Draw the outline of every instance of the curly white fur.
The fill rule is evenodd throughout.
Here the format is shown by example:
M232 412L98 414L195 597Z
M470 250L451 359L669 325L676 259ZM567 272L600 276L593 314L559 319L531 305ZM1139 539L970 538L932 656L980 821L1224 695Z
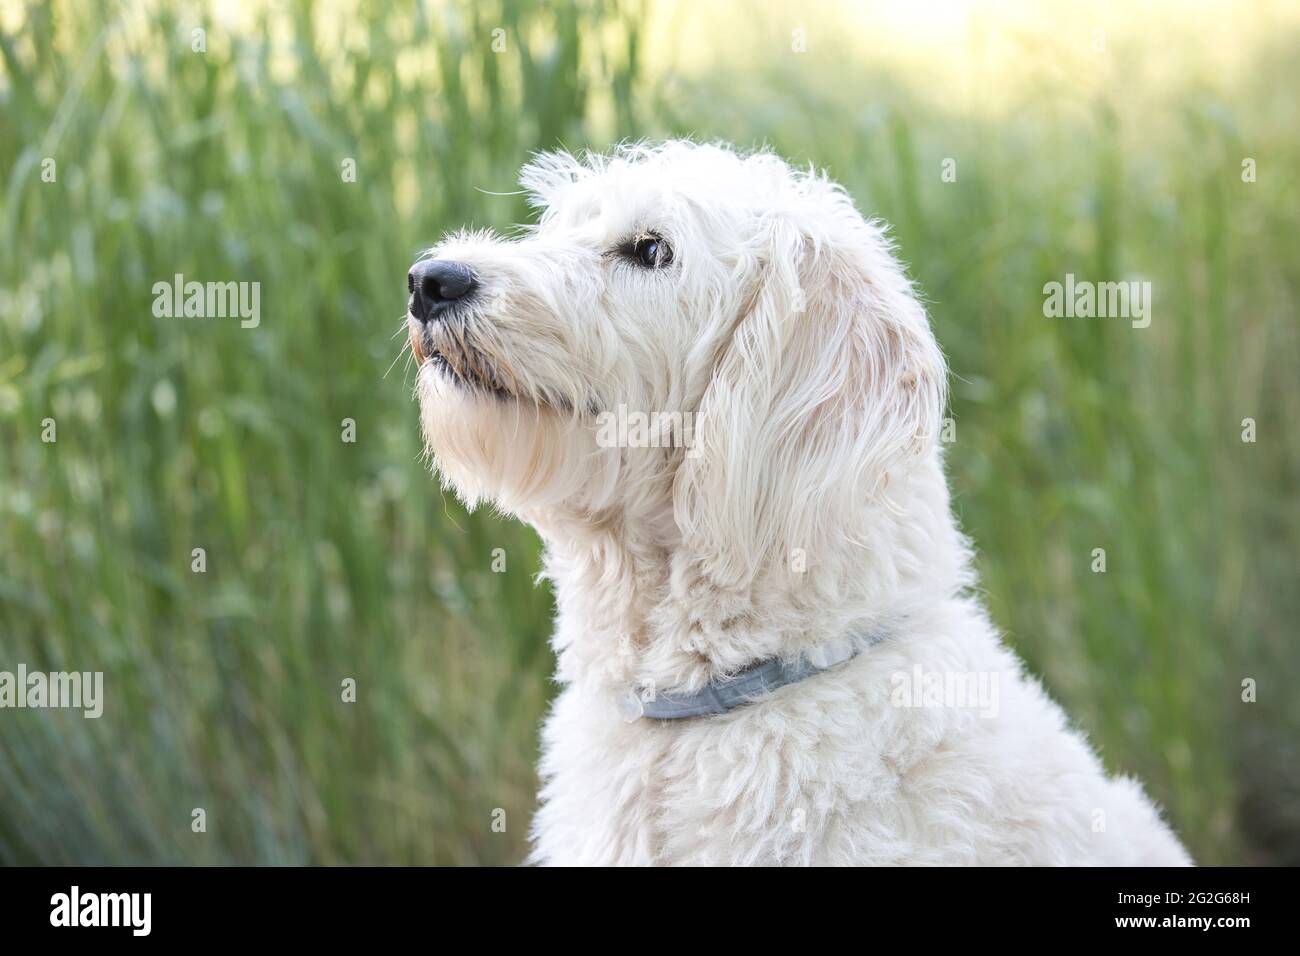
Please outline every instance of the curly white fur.
M813 171L795 171L774 155L677 141L621 148L610 156L544 155L521 176L541 210L540 223L512 241L481 232L452 235L429 253L471 266L480 290L443 323L410 323L418 356L439 352L456 368L498 389L491 394L425 360L417 382L425 435L441 477L472 506L486 500L536 526L559 604L554 640L562 688L543 734L541 805L534 824L534 862L570 864L1186 864L1190 859L1136 782L1108 779L1094 753L1000 639L973 597L969 549L951 515L938 435L945 398L946 364L881 224L864 220L845 191ZM793 656L830 639L877 629L891 636L856 659L723 716L679 722L623 721L616 703L632 684L691 690L774 655ZM596 415L620 406L645 412L695 414L693 448L604 447L596 438ZM997 708L901 705L899 687L916 674L981 675L997 682ZM671 246L671 264L648 269L618 251L650 234Z

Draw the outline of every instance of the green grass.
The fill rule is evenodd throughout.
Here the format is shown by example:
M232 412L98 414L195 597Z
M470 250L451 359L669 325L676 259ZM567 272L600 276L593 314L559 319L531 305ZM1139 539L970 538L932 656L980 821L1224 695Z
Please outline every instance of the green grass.
M954 369L951 482L995 621L1100 748L1109 767L1141 776L1202 862L1300 862L1297 471L1300 152L1292 92L1300 83L1295 23L1259 31L1248 69L1226 79L1193 55L1216 37L1175 38L1177 83L1135 84L1151 47L1116 43L1100 75L1038 51L1034 77L985 109L968 109L924 79L855 53L848 32L820 31L806 55L789 52L787 17L737 26L715 58L667 62L648 7L633 3L359 3L344 17L300 2L253 15L231 32L207 14L207 53L190 50L196 20L168 4L109 6L56 2L11 6L0 49L0 668L104 670L107 704L100 721L56 711L0 711L0 862L505 863L521 859L533 794L537 727L550 692L550 607L531 530L444 498L422 462L409 370L397 364L406 265L442 232L466 223L504 227L528 217L513 174L532 149L676 134L758 143L829 169L868 211L891 221ZM1070 272L1093 279L1149 278L1156 292L1153 325L1043 318L1041 286ZM153 282L186 278L261 282L261 325L153 317ZM1243 156L1258 160L1258 183L1240 181ZM940 181L943 158L957 158L958 182ZM1242 418L1257 420L1258 442L1241 443ZM1244 678L1258 681L1258 703L1240 702ZM1106 549L1107 573L1091 573L1092 549ZM190 832L195 807L207 810L207 833ZM340 683L355 678L357 703L342 703ZM195 547L206 549L207 573L190 571ZM57 421L57 443L41 442L43 419ZM56 160L56 182L41 181L44 158ZM494 548L505 549L507 571L491 571ZM356 443L340 440L346 418L356 421Z

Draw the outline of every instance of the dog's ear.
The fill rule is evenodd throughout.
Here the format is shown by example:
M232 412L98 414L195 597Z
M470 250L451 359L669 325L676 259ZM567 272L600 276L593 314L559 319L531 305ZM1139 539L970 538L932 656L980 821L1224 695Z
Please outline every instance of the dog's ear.
M862 538L870 508L889 504L914 461L934 454L946 391L946 367L926 317L881 228L862 219L846 195L821 180L808 179L804 188L819 188L828 213L815 219L774 212L764 224L750 282L751 298L714 368L695 421L695 444L679 469L674 488L674 513L688 553L713 584L744 590L759 572L783 566L792 575L813 567L847 541L870 547Z

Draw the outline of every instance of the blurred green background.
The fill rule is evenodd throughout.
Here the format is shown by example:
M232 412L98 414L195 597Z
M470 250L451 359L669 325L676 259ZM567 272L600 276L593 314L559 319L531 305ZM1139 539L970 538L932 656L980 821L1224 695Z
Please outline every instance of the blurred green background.
M537 728L550 694L550 603L531 530L485 512L470 516L427 475L400 331L408 263L448 228L527 221L513 176L534 149L681 135L759 145L828 169L869 213L890 220L953 367L951 483L994 618L1115 770L1139 775L1201 863L1300 863L1300 588L1297 582L1300 238L1300 18L1291 5L924 3L918 5L581 2L96 3L2 1L0 24L0 669L104 670L106 711L98 721L65 711L0 711L0 863L512 863L521 860L534 793ZM1153 324L1044 318L1042 286L1069 273L1098 280L1145 279L1154 284ZM195 280L261 282L261 323L154 318L152 286L178 273ZM191 810L206 809L207 833L191 832ZM1093 548L1106 549L1107 573L1091 573ZM340 683L355 678L357 702L341 702ZM206 549L207 572L190 571L195 547ZM507 553L506 573L491 572L493 548ZM1256 420L1257 441L1242 442L1242 419ZM45 418L57 422L57 442L40 440ZM1245 679L1257 681L1257 702L1242 703Z

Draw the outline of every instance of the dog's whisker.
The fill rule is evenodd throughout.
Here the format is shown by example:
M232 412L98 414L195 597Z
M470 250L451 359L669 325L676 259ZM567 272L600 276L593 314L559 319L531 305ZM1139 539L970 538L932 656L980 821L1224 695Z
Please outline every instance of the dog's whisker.
M386 379L403 355L407 354L410 348L409 343L401 349L390 364L381 378L386 380Z

